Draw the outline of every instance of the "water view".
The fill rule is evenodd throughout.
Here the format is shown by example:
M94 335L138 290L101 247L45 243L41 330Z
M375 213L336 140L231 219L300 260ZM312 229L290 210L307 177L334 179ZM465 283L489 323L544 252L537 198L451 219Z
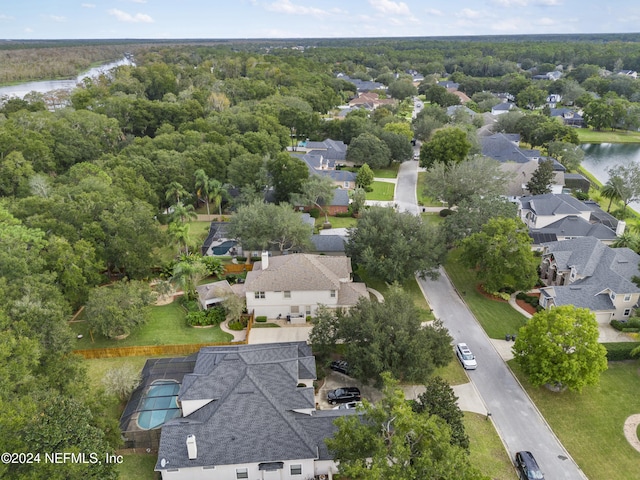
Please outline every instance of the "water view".
M73 90L84 78L97 77L118 66L125 65L135 65L132 61L126 57L120 60L92 68L81 74L75 79L37 81L2 87L0 87L0 97L5 96L14 96L22 98L27 94L34 91L40 93L45 93L56 90Z

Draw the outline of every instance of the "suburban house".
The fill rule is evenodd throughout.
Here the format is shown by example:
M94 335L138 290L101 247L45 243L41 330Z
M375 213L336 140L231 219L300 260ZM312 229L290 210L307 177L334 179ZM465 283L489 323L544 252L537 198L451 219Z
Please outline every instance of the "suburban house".
M168 421L162 426L155 470L161 472L163 479L189 480L220 479L300 480L326 478L331 479L336 471L335 462L323 441L335 433L333 422L337 417L355 414L354 409L316 410L313 382L316 378L315 358L306 342L204 347L196 355L192 370L183 376L177 397L181 412L178 417Z
M291 154L304 161L308 168L310 174L324 176L332 179L336 186L346 189L354 189L356 185L356 173L339 169L338 166L345 161L346 156L341 159L333 158L329 157L329 152L326 153L319 150L313 150L303 154Z
M549 159L553 160L554 174L551 189L553 193L561 193L564 186L564 179L565 167L554 159L550 157L544 157L538 149L524 149L519 147L520 134L513 134L497 133L492 135L480 137L482 155L500 161L502 170L513 174L512 179L507 188L509 197L516 198L527 193L526 185L538 167L540 161Z
M555 81L561 78L562 76L562 72L555 70L554 71L538 74L532 76L532 80L546 80Z
M617 72L617 75L626 76L630 77L637 80L638 74L636 71L632 70L621 70Z
M448 116L451 117L455 115L458 111L462 111L469 115L472 119L476 116L476 112L463 105L455 105L447 107L446 111Z
M223 280L214 282L197 286L196 290L201 308L205 310L216 306L224 301L226 296L234 293L232 287L227 280Z
M568 126L577 127L581 128L585 126L584 118L580 112L570 108L550 108L550 116L556 118L560 118L564 125Z
M346 241L344 237L340 235L325 235L321 234L315 234L311 236L311 242L313 245L315 253L325 255L345 255L345 245Z
M515 108L515 104L511 102L502 102L504 103L499 103L492 107L491 112L492 115L500 115L508 112Z
M310 255L302 253L271 257L263 251L261 262L254 263L252 271L247 273L245 284L246 307L249 312L254 312L256 316L266 316L270 318L285 317L303 317L315 314L319 304L332 308L348 308L354 306L360 298L368 296L365 283L352 282L351 258L343 256Z
M378 82L370 81L364 81L356 78L352 78L342 73L338 73L336 76L337 78L348 82L354 85L357 92L366 92L374 90L386 90L387 87L383 84Z
M359 93L357 97L354 98L348 102L349 107L353 107L364 108L368 110L374 110L378 107L384 105L397 105L397 100L390 98L380 98L378 94L373 92L366 92L364 93Z
M243 250L235 239L229 237L228 230L228 222L224 222L212 221L210 225L209 231L201 249L201 255L208 256L241 255Z
M633 282L633 278L640 275L640 255L627 248L611 248L596 238L587 236L570 240L552 242L544 244L541 265L541 279L547 286L540 289L540 305L548 309L555 306L572 305L582 308L587 308L594 312L599 323L605 324L614 319L623 320L630 318L633 308L637 307L640 296L640 288Z

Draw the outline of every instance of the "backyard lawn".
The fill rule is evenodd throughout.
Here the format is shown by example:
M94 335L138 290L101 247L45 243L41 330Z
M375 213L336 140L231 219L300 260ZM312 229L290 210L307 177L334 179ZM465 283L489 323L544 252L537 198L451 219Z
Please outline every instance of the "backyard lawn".
M392 163L389 167L381 169L372 169L374 174L374 178L397 178L398 171L399 169L400 163L396 162L392 162Z
M493 480L513 480L517 477L514 468L501 440L494 427L492 422L487 422L485 416L470 412L464 412L464 421L465 430L470 440L470 463L475 466L487 477Z
M155 480L161 478L159 472L154 472L154 468L157 460L157 454L128 454L123 456L123 463L119 465L117 469L119 473L120 480Z
M610 130L602 131L596 131L589 128L588 129L578 128L580 129L575 129L578 135L578 138L581 143L640 143L640 132L636 132L620 130L608 131Z
M168 305L152 307L151 317L147 323L138 330L134 330L128 338L119 341L108 339L94 332L92 341L88 325L85 321L76 322L69 324L76 335L80 334L84 337L76 342L76 349L83 349L154 345L161 345L226 342L232 340L232 335L222 332L219 327L203 328L194 328L187 325L185 319L185 312L177 302ZM78 319L83 319L82 314Z
M480 293L477 288L477 281L474 272L461 265L459 261L459 252L453 249L450 253L446 262L445 268L451 280L490 338L504 338L506 334L513 334L518 332L519 328L525 324L526 318L511 307L507 302L489 299Z
M600 385L595 387L585 387L581 394L569 392L553 393L544 388L536 388L531 386L515 362L509 361L510 366L560 440L585 473L589 479L627 480L640 478L640 453L633 449L626 440L623 434L623 425L626 418L631 415L640 413L640 361L617 362L610 362L608 370L601 375Z
M371 185L372 191L366 193L366 200L388 201L392 201L394 197L394 193L395 185L394 183L374 181Z
M347 228L352 227L356 225L357 219L353 217L336 217L330 216L329 221L331 224L332 228ZM324 215L320 215L318 219L316 219L315 227L321 229L325 219Z
M447 206L441 202L426 195L425 196L424 189L426 172L419 172L418 177L416 191L418 204L421 206L440 207Z

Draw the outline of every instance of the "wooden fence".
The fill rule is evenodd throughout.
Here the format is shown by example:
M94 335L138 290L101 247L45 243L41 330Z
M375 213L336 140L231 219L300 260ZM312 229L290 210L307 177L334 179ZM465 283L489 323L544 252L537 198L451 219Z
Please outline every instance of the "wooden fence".
M243 263L241 264L228 264L224 265L224 274L238 274L250 271L253 269L253 264L247 264Z

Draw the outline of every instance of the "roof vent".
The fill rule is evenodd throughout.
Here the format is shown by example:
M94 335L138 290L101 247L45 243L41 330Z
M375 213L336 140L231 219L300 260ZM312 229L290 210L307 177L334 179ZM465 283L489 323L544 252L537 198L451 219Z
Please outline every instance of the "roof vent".
M186 441L186 443L188 455L189 460L193 460L197 459L197 450L196 439L195 435L188 435Z

